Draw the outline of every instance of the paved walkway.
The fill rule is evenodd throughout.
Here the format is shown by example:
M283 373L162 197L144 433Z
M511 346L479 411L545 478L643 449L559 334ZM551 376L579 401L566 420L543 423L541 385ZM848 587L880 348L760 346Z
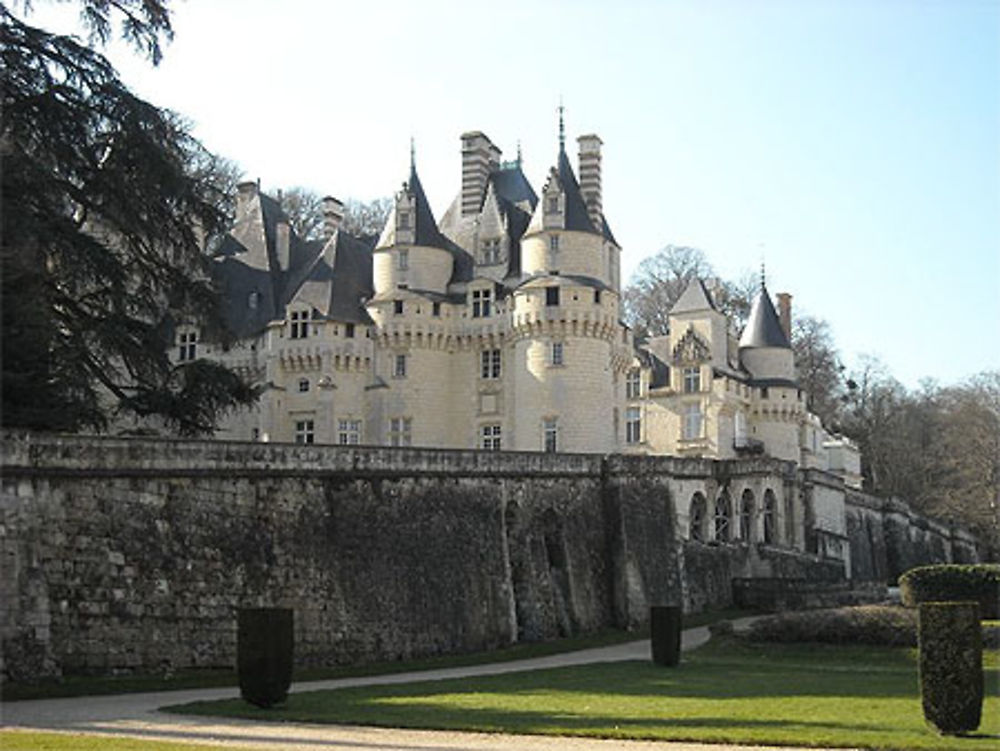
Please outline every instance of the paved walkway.
M514 748L520 751L550 751L564 748L573 751L609 751L616 748L631 751L683 751L699 749L714 751L749 747L678 743L600 740L576 738L409 730L314 724L270 723L166 714L157 709L165 705L238 697L238 688L222 688L14 702L0 706L0 717L5 728L123 736L210 744L232 748L252 748L261 751L489 751ZM595 663L651 659L648 639L629 643L525 660L388 675L297 683L290 690L301 691L465 677ZM704 644L710 636L705 626L683 631L681 649L688 650Z

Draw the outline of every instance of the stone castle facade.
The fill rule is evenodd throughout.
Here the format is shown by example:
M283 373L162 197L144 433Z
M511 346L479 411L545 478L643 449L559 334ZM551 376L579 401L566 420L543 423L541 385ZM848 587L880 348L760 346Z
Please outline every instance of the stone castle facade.
M762 283L747 326L739 338L702 281L694 280L670 313L670 334L639 345L621 318L621 249L603 212L601 138L580 136L576 177L561 131L558 153L537 194L517 161L502 162L500 150L480 131L461 135L461 189L440 221L436 221L413 163L379 239L356 238L341 229L342 205L333 197L324 200L324 238L313 242L299 238L274 199L260 192L255 182L240 185L235 226L217 250L217 272L225 291L228 320L240 343L226 351L200 340L200 332L180 326L174 356L180 360L205 356L220 359L263 388L259 408L233 416L219 429L219 438L262 441L584 453L641 453L725 459L760 454L839 474L849 486L860 483L857 453L845 442L832 439L805 407L805 395L797 382L789 338L790 296L779 296L780 317Z

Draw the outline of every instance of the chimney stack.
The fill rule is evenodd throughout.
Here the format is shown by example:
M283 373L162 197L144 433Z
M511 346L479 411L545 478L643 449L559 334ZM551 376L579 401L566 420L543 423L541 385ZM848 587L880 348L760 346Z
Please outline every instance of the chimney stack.
M325 239L331 238L338 229L342 222L344 214L344 204L337 198L331 196L327 196L322 199L323 223L323 235Z
M275 226L276 230L275 247L278 263L281 270L286 271L289 269L290 261L290 224L285 220L279 219Z
M479 212L490 172L499 167L501 152L486 135L478 131L473 131L462 134L462 216L474 215Z
M603 225L601 158L601 150L602 140L596 135L591 134L578 137L579 155L580 190L586 204L591 222L596 230L600 232Z
M792 295L788 293L782 292L777 294L779 322L787 338L791 343L791 303Z
M245 214L251 201L258 195L259 186L256 181L245 181L237 184L236 211L236 217L238 218Z

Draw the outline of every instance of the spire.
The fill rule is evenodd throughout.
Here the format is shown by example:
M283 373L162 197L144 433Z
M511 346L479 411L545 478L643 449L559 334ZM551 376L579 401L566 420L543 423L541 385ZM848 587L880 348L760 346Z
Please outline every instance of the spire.
M561 97L560 98L560 103L558 108L559 118L559 143L560 153L564 152L565 148L565 138L564 115L564 109Z
M516 163L519 168L522 166L522 151L521 142L518 138L517 145L517 150Z
M415 139L411 134L410 143L410 167L411 175L415 174L416 170L415 163Z

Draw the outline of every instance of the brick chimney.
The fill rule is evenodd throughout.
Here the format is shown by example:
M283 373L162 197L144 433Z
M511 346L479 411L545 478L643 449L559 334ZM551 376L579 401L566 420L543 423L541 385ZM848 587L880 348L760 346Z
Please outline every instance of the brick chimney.
M322 199L323 223L323 235L325 239L330 239L337 230L342 222L344 214L344 204L337 198L331 196L327 196Z
M462 147L462 216L474 215L479 211L490 172L498 168L500 160L501 152L486 135L479 131L464 132L461 137Z
M790 343L791 341L791 303L792 295L788 293L782 292L776 295L778 303L778 311L779 321L784 332Z
M603 223L602 190L601 159L601 150L602 140L596 135L591 134L578 137L580 186L581 194L586 204L591 222L596 230L600 231Z

